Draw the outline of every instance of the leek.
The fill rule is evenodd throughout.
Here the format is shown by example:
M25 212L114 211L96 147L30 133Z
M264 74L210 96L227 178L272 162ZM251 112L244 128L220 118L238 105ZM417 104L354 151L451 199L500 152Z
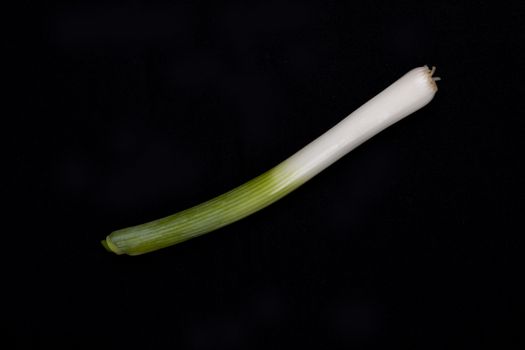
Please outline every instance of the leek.
M436 82L439 78L433 76L435 69L424 66L411 70L380 93L315 140L289 158L272 169L236 188L201 204L158 220L112 232L102 243L108 250L118 254L138 255L164 248L210 232L241 219L265 207L283 197L303 184L346 154L382 130L421 108L431 101L437 90Z

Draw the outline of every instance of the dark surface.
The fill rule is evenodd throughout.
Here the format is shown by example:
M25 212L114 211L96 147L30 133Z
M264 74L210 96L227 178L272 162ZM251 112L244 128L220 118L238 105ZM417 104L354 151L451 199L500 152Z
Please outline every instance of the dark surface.
M12 33L13 65L7 66L8 103L15 103L4 129L7 201L3 284L7 293L7 311L0 316L9 323L8 332L21 347L91 344L137 345L143 348L210 349L292 348L307 345L318 348L383 348L417 349L472 348L505 342L517 348L523 336L522 258L523 254L521 145L524 129L522 96L523 60L518 56L523 36L519 6L473 2L356 3L323 1L210 4L198 1L147 4L136 0L123 5L104 1L34 6L24 1ZM245 220L189 242L140 257L116 256L105 251L99 242L113 230L159 218L215 196L267 170L298 150L410 69L425 64L437 66L440 90L431 104L360 147L288 197Z

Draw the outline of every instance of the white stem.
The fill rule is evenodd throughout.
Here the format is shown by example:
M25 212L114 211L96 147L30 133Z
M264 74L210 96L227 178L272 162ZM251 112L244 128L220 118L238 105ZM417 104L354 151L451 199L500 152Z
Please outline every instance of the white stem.
M325 133L283 162L287 171L293 174L291 181L298 178L305 181L311 178L352 150L384 129L426 105L431 101L438 89L434 81L440 78L432 78L435 68L431 70L426 66L411 70L376 96L363 105Z

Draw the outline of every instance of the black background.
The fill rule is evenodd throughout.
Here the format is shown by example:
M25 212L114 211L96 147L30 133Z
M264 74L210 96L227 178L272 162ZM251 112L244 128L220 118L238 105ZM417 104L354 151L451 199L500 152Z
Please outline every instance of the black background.
M522 234L521 138L523 134L521 44L523 10L509 2L418 2L248 1L226 3L194 1L112 3L87 1L63 4L22 2L14 17L8 54L13 64L6 66L7 103L16 105L4 117L5 183L4 272L8 333L20 347L99 345L137 345L143 348L212 349L288 348L292 347L441 349L456 345L464 349L507 343L511 349L523 341ZM218 231L171 248L138 257L116 256L105 251L99 241L113 230L159 218L211 198L271 168L301 148L410 69L426 64L436 65L440 91L429 105L367 142L295 192L261 212Z

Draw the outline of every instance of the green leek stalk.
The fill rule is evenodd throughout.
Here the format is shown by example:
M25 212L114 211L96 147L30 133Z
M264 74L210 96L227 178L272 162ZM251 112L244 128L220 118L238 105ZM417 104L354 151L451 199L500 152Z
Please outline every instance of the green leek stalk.
M425 66L411 70L380 93L315 140L286 160L263 174L232 190L203 203L166 217L143 224L126 228L112 232L102 243L108 250L117 254L140 255L173 245L215 230L241 219L265 207L283 197L303 184L346 154L382 130L421 108L431 101L437 90L435 82L438 78L433 76L435 68L430 69Z

